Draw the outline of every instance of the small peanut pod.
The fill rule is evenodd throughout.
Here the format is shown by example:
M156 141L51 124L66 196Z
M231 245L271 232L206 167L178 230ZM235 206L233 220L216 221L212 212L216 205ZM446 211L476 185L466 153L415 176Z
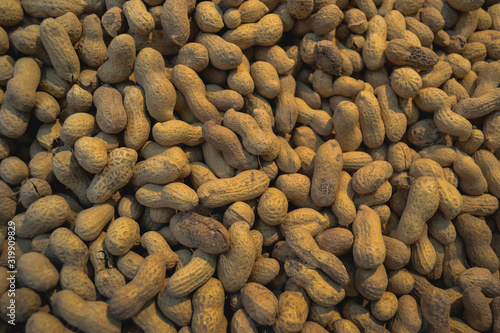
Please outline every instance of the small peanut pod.
M58 75L65 80L69 82L75 82L80 73L80 62L77 54L72 44L69 36L65 28L52 18L46 18L40 25L40 37L45 48Z
M212 218L203 216L192 212L187 213L177 213L170 221L170 229L175 238L183 245L192 248L198 248L210 254L217 254L225 252L229 249L230 239L227 229L219 222Z
M457 174L460 179L459 185L461 190L468 194L473 195L480 195L486 192L488 188L488 184L485 178L482 173L481 168L476 164L472 158L468 156L464 156L456 161L453 165L453 169Z
M170 278L164 292L165 292L174 297L183 297L187 296L210 279L214 273L216 268L216 255L207 253L198 248L194 252L189 263L175 272Z
M19 138L25 133L27 129L30 116L30 113L20 111L12 105L12 101L7 100L2 103L0 110L0 134L6 137L11 138Z
M386 249L382 234L380 220L377 213L372 209L367 206L363 205L359 207L357 215L353 222L353 232L355 240L354 242L353 249L354 261L358 267L365 269L374 269L380 266L384 262L386 255Z
M247 57L243 55L242 57L242 61L236 68L231 70L227 78L227 83L230 89L232 89L245 96L249 95L254 91L255 85L252 77L250 73L250 64Z
M85 331L90 331L98 333L104 333L106 332L117 333L121 332L121 322L119 319L109 316L108 311L109 308L107 303L100 301L86 301L75 293L68 290L63 290L56 293L53 298L52 303L53 310L56 315L63 318L69 324Z
M188 211L194 208L198 203L198 197L195 191L185 184L178 182L174 182L166 185L147 184L138 189L135 195L138 202L144 206L151 208L170 208L184 211Z
M260 218L266 223L270 225L279 225L285 218L287 214L288 208L288 203L287 198L283 192L276 188L271 187L266 190L262 195L259 200L257 210Z
M118 148L109 153L109 162L102 172L95 175L91 183L87 189L86 193L89 200L94 203L101 203L107 200L118 190L128 183L133 174L133 167L137 160L138 155L135 150L128 148Z
M4 97L4 103L8 102L16 109L22 112L30 112L35 105L37 96L36 91L40 81L41 73L39 65L31 58L21 58L16 61L13 70L13 76L7 83L6 91Z
M10 156L3 159L0 163L0 178L4 180L7 183L13 186L20 185L28 178L29 174L29 170L27 165L19 158L15 156Z
M338 189L332 206L332 210L338 219L338 223L343 226L347 226L353 222L356 216L356 208L354 204L353 199L355 193L352 187L352 180L350 175L347 172L343 171L340 174L338 185Z
M410 247L398 240L384 235L383 238L386 250L386 256L384 262L385 268L392 270L397 270L403 268L407 264L408 264L411 258L411 252Z
M219 124L222 119L216 107L207 100L205 93L205 85L196 72L187 66L179 64L174 67L172 71L172 80L175 86L182 94L187 103L189 108L196 118L202 122L212 120Z
M54 122L57 118L60 112L60 106L56 99L51 95L47 93L39 90L36 94L36 101L33 109L33 113L37 118L39 120L45 123L49 123Z
M241 293L242 303L245 310L254 321L262 325L270 325L274 324L278 310L278 300L274 294L268 289L262 285L252 282L248 283L242 288Z
M374 269L366 269L358 268L355 273L355 281L356 287L361 295L367 299L373 301L379 300L383 295L387 287L388 283L388 279L384 265L380 265Z
M97 204L87 209L81 211L78 215L75 222L75 232L82 240L86 241L90 241L95 239L99 236L106 225L113 219L114 215L115 209L111 202L101 204Z
M437 210L440 202L439 197L439 184L436 178L427 176L423 176L418 178L411 187L408 198L408 202L405 208L398 225L395 230L392 231L390 235L408 245L415 243L421 235L425 222L433 216Z
M288 2L287 3L287 9L292 16L297 19L300 20L307 18L310 15L314 8L314 2L309 0L293 0Z
M493 274L499 269L499 261L491 246L492 234L485 221L468 214L460 214L455 221L455 226L458 232L464 241L468 257L475 266L486 268L490 270Z
M225 112L230 109L234 109L239 110L243 108L244 104L244 100L242 96L237 92L233 90L228 89L224 89L220 86L213 84L207 84L206 87L206 96L209 101L221 112Z
M224 14L224 22L229 29L233 29L238 27L242 23L252 23L257 21L269 11L268 7L263 3L259 1L255 0L250 0L242 3L238 9L231 9L227 10Z
M248 223L241 221L233 223L228 231L231 241L231 246L228 251L220 254L217 264L217 271L218 277L222 283L226 292L235 292L241 289L247 281L252 271L253 265L255 261L254 241L250 231Z
M255 59L259 61L265 61L273 65L276 69L279 75L283 75L287 73L291 70L295 63L295 61L289 58L286 52L278 45L275 45L267 47L260 47L256 48L255 55Z
M118 256L122 256L126 254L132 247L138 243L140 238L139 229L139 224L131 218L125 217L120 217L115 220L110 224L105 237L104 244L107 250L112 254Z
M442 289L431 286L421 295L420 302L423 318L429 323L431 331L438 332L449 332L451 301L446 292Z
M224 308L225 298L224 289L220 281L214 278L211 278L193 294L192 300L193 306L193 314L191 323L192 331L195 332L215 332L219 333L226 332L227 324L228 324L224 314Z
M268 188L270 180L264 172L257 170L248 170L242 172L236 176L231 178L213 180L203 184L198 188L197 192L200 199L200 204L208 208L220 207L237 201L245 201L254 199L259 196Z
M255 221L255 214L253 208L249 204L242 202L235 202L227 208L228 209L224 212L223 219L223 224L227 229L236 222L240 221L244 221L248 223L252 227Z
M338 185L343 165L342 151L337 141L335 140L330 140L320 146L314 160L314 171L311 184L311 197L314 203L323 207L332 205L338 189Z
M245 113L235 111L234 109L229 109L224 116L224 126L230 129L241 136L243 145L248 152L255 155L267 155L272 153L275 149L276 142L275 140L275 136L268 132L264 131L253 117Z
M298 109L296 105L295 96L295 80L292 75L288 74L280 77L281 88L279 93L276 99L276 106L275 117L276 125L279 131L283 133L290 133L294 127L298 117Z
M101 21L95 13L84 17L82 26L83 30L78 46L78 53L83 62L88 66L98 68L107 60L107 50L103 38L103 31L101 25Z
M434 247L428 237L428 227L426 223L419 238L415 243L411 245L411 252L412 250L411 259L412 265L415 269L415 270L421 274L427 275L430 274L435 267L438 258Z
M36 138L41 147L47 149L51 149L60 137L60 133L62 129L61 123L60 123L59 119L54 122L50 124L42 124L38 130L36 136Z
M308 106L306 102L301 99L296 97L295 99L298 112L297 122L308 125L316 131L320 135L328 136L332 133L333 129L333 124L331 115L325 111L321 110L314 110Z
M250 162L248 159L238 138L234 132L224 126L218 125L213 121L209 119L203 126L203 136L207 142L217 149L222 151L224 159L229 166L242 170L251 169Z
M313 237L315 236L327 228L329 224L329 222L327 218L319 212L313 209L309 208L300 208L292 211L288 213L285 219L281 225L281 230L283 234L286 238L287 232L295 228L303 228L309 232Z
M155 24L154 20L150 13L147 10L145 5L142 1L138 0L131 0L123 3L123 13L127 19L127 22L130 29L134 34L143 36L147 36L154 30Z
M18 278L22 281L22 283L31 289L40 292L48 291L54 288L57 284L59 280L59 273L47 257L40 253L36 252L32 252L24 254L20 257L17 263Z
M359 112L356 104L349 101L344 101L339 103L334 112L332 121L334 125L335 134L335 138L338 142L343 152L354 151L359 147L363 139L362 133L359 127Z
M273 326L275 332L291 332L299 330L302 328L307 319L309 310L309 305L307 297L301 292L289 290L287 290L281 294L278 299L278 311L275 323Z
M331 41L327 40L320 40L319 42L315 43L313 53L313 58L316 65L324 74L334 76L339 76L343 74L349 74L345 72L345 66L346 64L339 49L336 44Z
M203 163L199 162L194 162L192 163L191 164L191 172L189 176L190 181L194 188L195 189L197 189L204 183L211 180L217 179L217 178L207 165Z
M68 91L66 97L67 102L68 106L67 113L74 112L88 112L92 106L92 94L88 91L76 84Z
M161 23L167 43L179 48L188 41L190 33L190 21L189 14L195 9L196 1L192 0L185 1L183 0L177 0L173 1L168 1L164 3L161 13Z
M387 138L393 142L399 142L406 131L407 125L407 118L403 111L398 107L398 98L397 96L389 84L385 84L376 88L374 93L377 97L380 107L382 119L384 123Z
M85 113L76 113L71 115L65 120L60 133L60 137L63 142L68 145L73 146L79 138L86 136L91 136L92 132L96 129L96 122L95 118L91 114Z
M108 60L99 67L97 74L101 81L110 84L118 83L124 81L129 78L133 71L136 58L136 49L134 40L129 34L122 34L112 39L107 50L107 56Z
M52 190L50 185L45 179L30 178L24 182L21 186L19 194L20 199L23 206L27 208L34 202L40 198L52 194Z
M358 170L353 174L351 184L352 184L352 188L356 193L363 194L367 194L376 190L386 181L391 177L393 173L393 169L391 164L385 161L374 161Z
M152 131L153 137L156 142L166 147L182 144L193 146L199 145L204 142L202 131L202 126L199 124L194 124L192 125L180 120L170 120L163 122L159 122L154 125Z
M483 127L483 131L485 139L485 144L488 149L492 151L496 151L500 146L500 135L499 126L500 116L500 112L494 112L486 117Z
M187 66L197 72L204 70L209 64L209 60L208 51L204 46L198 43L188 43L182 47L179 51L178 56L178 64L182 64Z
M112 7L107 10L101 17L102 25L104 32L111 37L114 38L119 34L124 32L127 28L126 24L127 22L124 14L122 8L118 7Z
M121 93L117 90L106 84L96 90L93 95L93 102L97 109L96 116L96 121L100 129L104 132L110 134L115 134L121 132L127 126L127 113L124 107Z
M242 62L243 55L241 49L236 45L215 34L203 33L199 33L197 36L195 41L205 46L208 51L211 64L216 68L222 70L227 70L237 68Z
M144 89L145 93L147 109L152 118L158 121L165 121L173 119L173 114L176 98L175 90L172 84L167 78L164 73L165 63L162 55L157 51L151 48L143 48L138 54L135 63L134 70L134 74L138 84Z
M280 266L279 262L275 259L271 258L267 258L262 256L256 260L252 269L252 272L249 278L249 281L255 282L260 284L265 285L269 283L275 279L278 275L280 271Z
M109 302L109 312L115 319L124 320L130 318L138 313L145 304L159 293L166 273L166 261L163 254L158 253L147 256L141 264L137 273L133 280L115 292Z
M366 91L362 91L356 96L355 103L358 109L361 128L363 136L363 141L368 148L377 148L381 146L385 137L385 129L378 100L373 93Z
M412 296L408 295L404 295L399 298L398 303L398 308L396 313L390 323L392 331L397 332L417 332L421 329L422 323L422 315L421 310L416 300Z
M397 95L403 98L411 98L415 96L419 91L422 87L422 79L416 70L409 66L402 66L404 67L399 67L393 70L391 74L391 81L390 83L393 90Z
M418 69L427 70L436 64L439 60L436 54L430 49L413 45L409 42L403 39L398 38L390 41L387 45L385 52L387 59L395 65L403 66L407 65L412 66Z
M500 167L496 158L496 156L486 150L478 150L473 156L474 161L480 168L482 173L488 184L488 191L493 195L498 198L500 198Z
M299 261L293 260L287 260L285 263L285 270L286 274L291 280L291 281L305 289L313 302L324 307L331 307L341 302L345 296L345 289L325 275L316 270L311 269Z
M279 16L275 14L267 14L260 19L257 23L248 23L240 26L233 30L229 30L223 34L223 39L230 43L233 43L242 49L246 49L255 45L264 46L270 46L275 44L282 37L283 31L283 25Z
M299 157L301 162L301 166L299 170L300 173L305 175L309 177L312 177L314 170L314 159L315 153L311 148L304 146L299 146L294 149L297 154Z
M138 150L143 147L149 137L151 128L150 121L147 114L144 95L144 91L138 86L127 86L124 90L124 99L123 103L128 119L124 134L124 142L126 147Z
M291 147L289 142L285 138L281 137L277 137L277 142L280 148L278 155L275 161L278 167L282 172L289 173L297 173L301 166L301 162L299 157L297 153Z
M213 3L209 2L203 2L198 4L195 11L194 16L195 21L201 31L215 33L221 30L224 26L223 17L223 13L221 9L218 4Z
M384 64L386 59L385 52L385 47L387 36L387 32L388 28L386 22L381 16L377 15L369 20L366 41L363 47L362 52L363 58L368 69L374 71L380 69Z
M149 255L157 253L164 254L166 261L166 269L169 270L175 267L180 261L180 259L176 252L173 251L170 247L163 235L158 232L154 231L148 231L140 237L141 246L145 248Z
M256 61L251 65L250 70L251 75L255 85L256 92L264 97L271 99L276 97L279 92L280 88L280 82L278 74L276 70L270 63L262 61Z
M191 170L189 162L183 150L176 146L171 148L162 154L155 156L149 158L136 164L134 168L134 172L130 181L134 185L139 187L149 183L163 185L178 179L182 179L188 176Z
M39 199L29 206L26 212L16 224L16 233L19 237L28 238L32 238L47 232L58 227L68 220L70 212L70 208L67 202L61 196L55 195L50 195Z
M340 8L336 5L332 3L320 8L316 14L312 15L311 20L311 28L314 33L318 35L322 35L332 31L336 29L344 18L344 14ZM354 20L349 20L346 15L346 21L349 21L348 26L352 31L357 30L356 33L364 33L366 29L367 23L365 17L364 24L364 30L359 28L357 22L354 22Z

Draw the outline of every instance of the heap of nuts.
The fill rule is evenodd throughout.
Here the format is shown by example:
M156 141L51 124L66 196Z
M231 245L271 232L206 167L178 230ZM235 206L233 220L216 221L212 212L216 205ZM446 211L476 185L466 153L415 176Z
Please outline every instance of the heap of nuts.
M343 332L500 332L500 161L500 3L495 0L0 0L0 332L13 328L27 333L80 332L244 333Z

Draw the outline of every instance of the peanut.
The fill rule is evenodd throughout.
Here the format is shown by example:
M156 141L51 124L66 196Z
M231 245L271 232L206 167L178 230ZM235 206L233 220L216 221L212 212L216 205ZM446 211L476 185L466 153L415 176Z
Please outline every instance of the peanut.
M109 310L112 316L117 319L122 320L129 318L137 314L144 305L158 293L161 286L161 281L164 279L166 266L165 265L165 257L161 254L154 254L149 256L142 262L136 275L132 281L115 292L109 303Z

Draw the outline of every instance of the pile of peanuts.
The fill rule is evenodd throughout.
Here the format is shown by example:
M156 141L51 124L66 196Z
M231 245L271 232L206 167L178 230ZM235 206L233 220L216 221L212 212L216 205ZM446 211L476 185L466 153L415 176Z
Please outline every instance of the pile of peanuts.
M461 332L500 332L500 161L500 2L493 0L0 0L0 332L53 333L78 332L98 333L347 332Z

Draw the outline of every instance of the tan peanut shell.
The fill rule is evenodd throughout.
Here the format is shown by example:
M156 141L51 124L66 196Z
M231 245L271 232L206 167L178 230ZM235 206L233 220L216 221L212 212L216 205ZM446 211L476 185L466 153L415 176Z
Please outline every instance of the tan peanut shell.
M269 185L269 179L266 174L257 170L249 170L242 172L233 178L213 180L203 184L198 188L197 192L200 199L200 203L208 208L219 207L232 202L250 200L255 198L262 194L266 190Z
M73 47L69 36L64 28L52 18L48 18L44 20L40 26L40 34L42 42L49 55L49 56L54 67L60 77L67 81L72 82L76 81L80 73L80 63L76 52Z

